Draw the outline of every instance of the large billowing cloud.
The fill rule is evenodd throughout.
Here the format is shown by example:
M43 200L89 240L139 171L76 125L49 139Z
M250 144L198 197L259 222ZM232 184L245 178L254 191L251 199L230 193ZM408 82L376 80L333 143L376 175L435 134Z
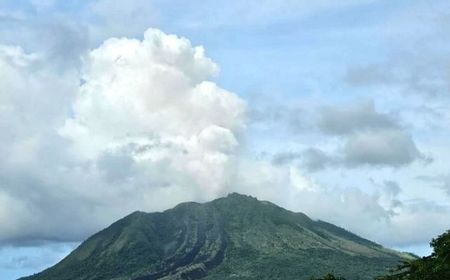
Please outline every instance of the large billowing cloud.
M445 206L436 206L425 211L427 202L399 203L400 188L394 183L387 183L389 191L366 192L357 186L342 187L326 186L303 174L291 161L299 156L306 157L310 169L321 169L332 164L341 164L344 159L355 164L380 164L368 151L385 147L400 139L400 153L405 146L413 155L418 152L405 131L391 117L376 112L373 107L327 110L329 121L343 120L342 124L323 123L327 117L323 111L321 134L344 138L348 157L338 158L315 148L306 149L304 153L280 155L276 163L239 153L246 126L246 103L236 95L217 86L211 80L219 69L204 53L202 47L193 47L188 40L150 28L141 39L111 38L84 56L81 79L77 71L62 71L45 63L48 58L41 54L30 54L17 47L1 47L0 52L0 68L4 93L0 97L1 152L3 156L0 160L0 244L27 244L45 241L79 241L117 219L135 210L152 211L165 209L187 200L205 201L235 191L251 194L277 203L292 210L303 211L313 217L333 222L372 239L389 244L404 242L419 242L442 229L446 223ZM429 226L430 230L420 235L410 235L402 229L411 230L411 224ZM405 164L414 159L399 155L400 162L394 164ZM430 217L440 222L430 227L426 222ZM387 132L393 132L393 137L378 137ZM355 141L364 136L374 140ZM398 233L403 239L391 238Z
M134 210L161 210L184 200L205 200L224 194L233 176L233 165L241 131L245 126L246 103L234 94L219 87L209 80L217 73L218 67L205 55L202 47L193 47L187 39L165 34L158 30L151 29L146 32L142 41L124 38L108 40L85 56L80 86L76 72L59 73L44 63L46 58L35 54L27 54L20 48L2 47L0 59L4 92L0 108L2 133L0 185L0 221L3 226L0 235L0 240L6 242L32 242L42 240L79 240L100 227Z
M295 211L302 211L314 218L326 220L388 246L423 244L449 227L448 132L448 18L435 12L424 2L406 8L372 1L350 1L344 5L335 1L235 1L219 4L215 1L190 1L181 11L176 1L114 0L79 1L68 6L65 1L7 1L0 9L0 198L0 273L4 277L4 269L30 268L10 279L36 271L54 261L49 255L61 256L86 237L134 210L152 211L167 209L182 201L203 201L234 191L254 195ZM246 99L247 105L238 97L213 83L218 67L197 47L191 45L188 40L154 30L141 34L149 26L158 26L205 44L223 68L222 83L232 87ZM361 17L361 29L355 29L340 17L335 14ZM49 243L74 241L67 249L54 251ZM426 166L420 163L430 152L435 160ZM374 18L360 10L369 10L383 16ZM447 1L440 1L436 7L446 11ZM299 23L306 28L288 28ZM356 103L363 98L374 103ZM421 174L421 181L410 178ZM249 119L244 118L248 105Z
M224 188L227 167L238 144L237 137L244 124L245 103L235 95L206 80L217 73L217 66L208 58L204 56L203 48L191 46L188 40L171 35L167 35L157 30L151 29L146 31L143 41L128 39L109 39L90 53L87 59L83 76L84 81L74 105L74 116L66 121L59 133L73 141L74 153L86 159L97 159L102 156L127 152L134 164L152 169L161 163L173 173L185 177L192 184L201 188L207 193L216 193ZM159 186L184 183L166 182L167 178L158 182Z

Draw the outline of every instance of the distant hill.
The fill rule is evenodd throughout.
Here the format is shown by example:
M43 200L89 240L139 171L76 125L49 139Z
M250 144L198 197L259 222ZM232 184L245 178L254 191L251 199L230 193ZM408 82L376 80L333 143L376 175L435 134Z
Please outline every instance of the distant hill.
M377 275L383 274L390 268L395 267L404 256L397 252L386 249L379 245L326 222L312 220L304 214L291 212L266 201L260 201L252 197L233 193L226 197L202 204L190 202L181 204L167 211L155 213L134 212L89 238L68 256L56 265L32 276L21 278L23 280L108 280L203 279L213 280L228 279L293 279L300 280L333 272L348 279L372 279Z

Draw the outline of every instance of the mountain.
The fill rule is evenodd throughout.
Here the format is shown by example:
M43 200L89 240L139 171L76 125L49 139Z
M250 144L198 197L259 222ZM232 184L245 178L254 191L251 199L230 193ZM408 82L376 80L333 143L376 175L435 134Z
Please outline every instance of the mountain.
M397 265L401 259L408 256L386 249L379 245L326 222L312 220L304 214L291 212L266 201L260 201L252 197L234 193L204 204L190 202L181 204L167 211L154 213L135 212L118 221L89 238L58 264L37 274L20 279L25 280L136 280L203 279L207 280L232 279L308 279L312 276L320 276L330 271L350 279L372 279Z

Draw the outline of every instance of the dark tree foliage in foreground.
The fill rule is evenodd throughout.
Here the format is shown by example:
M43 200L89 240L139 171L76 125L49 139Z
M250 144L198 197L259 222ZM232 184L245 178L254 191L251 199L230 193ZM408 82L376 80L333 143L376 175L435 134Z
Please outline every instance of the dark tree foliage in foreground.
M434 252L429 256L414 260L405 262L393 271L389 275L378 278L378 280L439 280L450 279L450 229L430 242Z
M378 277L377 280L450 280L450 230L449 230L431 241L430 245L433 247L433 253L429 256L409 261L404 262L386 276ZM314 280L346 280L343 278L337 277L332 274L327 274L321 278L311 279Z

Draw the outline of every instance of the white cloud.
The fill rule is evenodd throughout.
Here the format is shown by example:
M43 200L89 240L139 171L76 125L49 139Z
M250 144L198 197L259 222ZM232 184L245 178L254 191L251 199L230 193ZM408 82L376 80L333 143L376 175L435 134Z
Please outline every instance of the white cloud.
M186 200L204 200L213 198L225 193L231 180L241 131L245 128L246 103L237 96L208 80L218 73L218 67L205 55L202 47L193 47L187 39L165 34L159 30L151 29L146 32L142 41L131 39L110 39L85 57L81 87L76 70L60 72L45 63L46 55L28 54L18 47L1 47L0 62L4 94L1 95L0 125L4 133L0 135L2 157L0 161L0 223L6 228L0 234L0 242L33 242L41 240L78 240L134 210L159 211Z
M439 176L435 181L411 182L411 176L446 174L448 158L448 61L445 50L448 21L425 4L413 5L407 9L382 3L372 4L373 0L337 2L329 1L235 1L219 4L215 1L191 1L180 6L175 1L117 0L98 0L68 6L53 0L32 1L30 6L0 7L0 45L0 62L0 253L5 244L20 245L43 241L79 241L133 210L153 211L167 209L179 202L191 200L203 201L233 191L250 194L337 224L386 245L405 246L425 243L449 226L448 195L448 176ZM192 47L188 40L154 30L141 37L147 26L159 26L206 44L216 60L222 61L225 73L223 81L242 91L249 103L250 111L257 111L248 124L244 116L245 106L239 98L209 81L218 71L218 67L206 57L201 47ZM364 19L356 29L339 15L350 15L366 6L382 17ZM251 158L257 152L280 153L274 162ZM400 182L380 184L372 189L366 184L367 176ZM427 165L415 163L431 150L436 161ZM336 57L336 50L349 51L363 49L368 51ZM374 103L353 103L356 97L374 99ZM342 73L353 88L341 87ZM343 36L355 39L349 44L341 45ZM378 52L380 45L386 47L387 57ZM21 248L15 248L3 252L4 257ZM338 101L349 101L349 106L336 105ZM404 168L377 168L373 166L392 166ZM348 66L347 76L339 71ZM316 110L325 102L331 106ZM21 259L11 259L12 264L20 263ZM449 6L442 0L438 7ZM264 91L270 97L262 101ZM24 267L33 265L25 260ZM303 28L288 28L294 24ZM78 75L83 64L83 76Z
M376 111L375 106L373 102L364 102L366 103L352 104L344 106L332 106L324 107L319 110L320 113L318 125L321 131L324 133L332 135L345 135L360 131L384 129L392 129L400 127L393 118L387 114L380 113Z
M401 125L398 119L389 114L377 112L373 102L358 103L341 106L329 106L318 108L317 127L323 139L334 145L334 151L327 151L323 142L299 151L280 152L274 155L273 162L277 164L283 164L297 162L304 168L312 172L324 170L329 167L340 167L353 168L370 166L375 167L402 167L412 164L415 160L420 160L424 163L430 163L433 159L429 156L424 155L417 147L412 136L406 128ZM304 134L309 133L305 130Z
M368 164L373 165L382 165L399 166L411 163L418 158L423 158L412 139L408 134L401 130L385 129L387 130L364 132L357 133L348 138L344 148L345 160L347 164L351 166Z
M218 67L204 55L203 47L192 47L187 39L165 34L158 30L150 29L145 32L143 41L128 39L110 39L89 54L83 76L84 83L81 87L73 108L74 116L67 121L59 132L73 142L75 154L80 155L87 159L94 160L103 154L120 150L126 147L132 155L133 160L150 166L159 162L166 162L171 172L192 178L189 182L194 182L207 193L219 193L224 187L226 167L233 158L233 152L237 146L237 135L244 126L245 103L236 95L220 88L208 79L217 73Z
M46 55L25 53L21 48L9 47L0 48L0 67L4 91L0 98L1 151L0 168L0 222L4 229L0 233L0 243L19 244L49 240L78 241L133 210L153 211L166 209L180 202L190 200L204 201L234 191L255 195L262 199L271 200L289 209L305 212L313 217L333 222L372 239L389 244L402 241L412 243L429 238L431 234L443 228L447 220L444 208L425 208L423 203L410 204L398 202L399 190L383 194L365 192L356 187L325 187L290 164L276 166L269 161L252 159L238 152L246 125L246 104L236 95L209 81L218 72L218 68L204 53L202 47L193 47L188 40L151 29L145 33L143 40L111 38L84 57L81 86L76 71L56 72L56 68L46 65ZM394 127L372 110L370 124L382 122L375 127L380 131ZM407 235L413 223L430 227L419 235ZM431 217L440 221L436 226L428 225L425 221ZM357 123L358 131L350 130L352 135L359 135L359 128L368 126ZM371 147L369 141L361 141Z

